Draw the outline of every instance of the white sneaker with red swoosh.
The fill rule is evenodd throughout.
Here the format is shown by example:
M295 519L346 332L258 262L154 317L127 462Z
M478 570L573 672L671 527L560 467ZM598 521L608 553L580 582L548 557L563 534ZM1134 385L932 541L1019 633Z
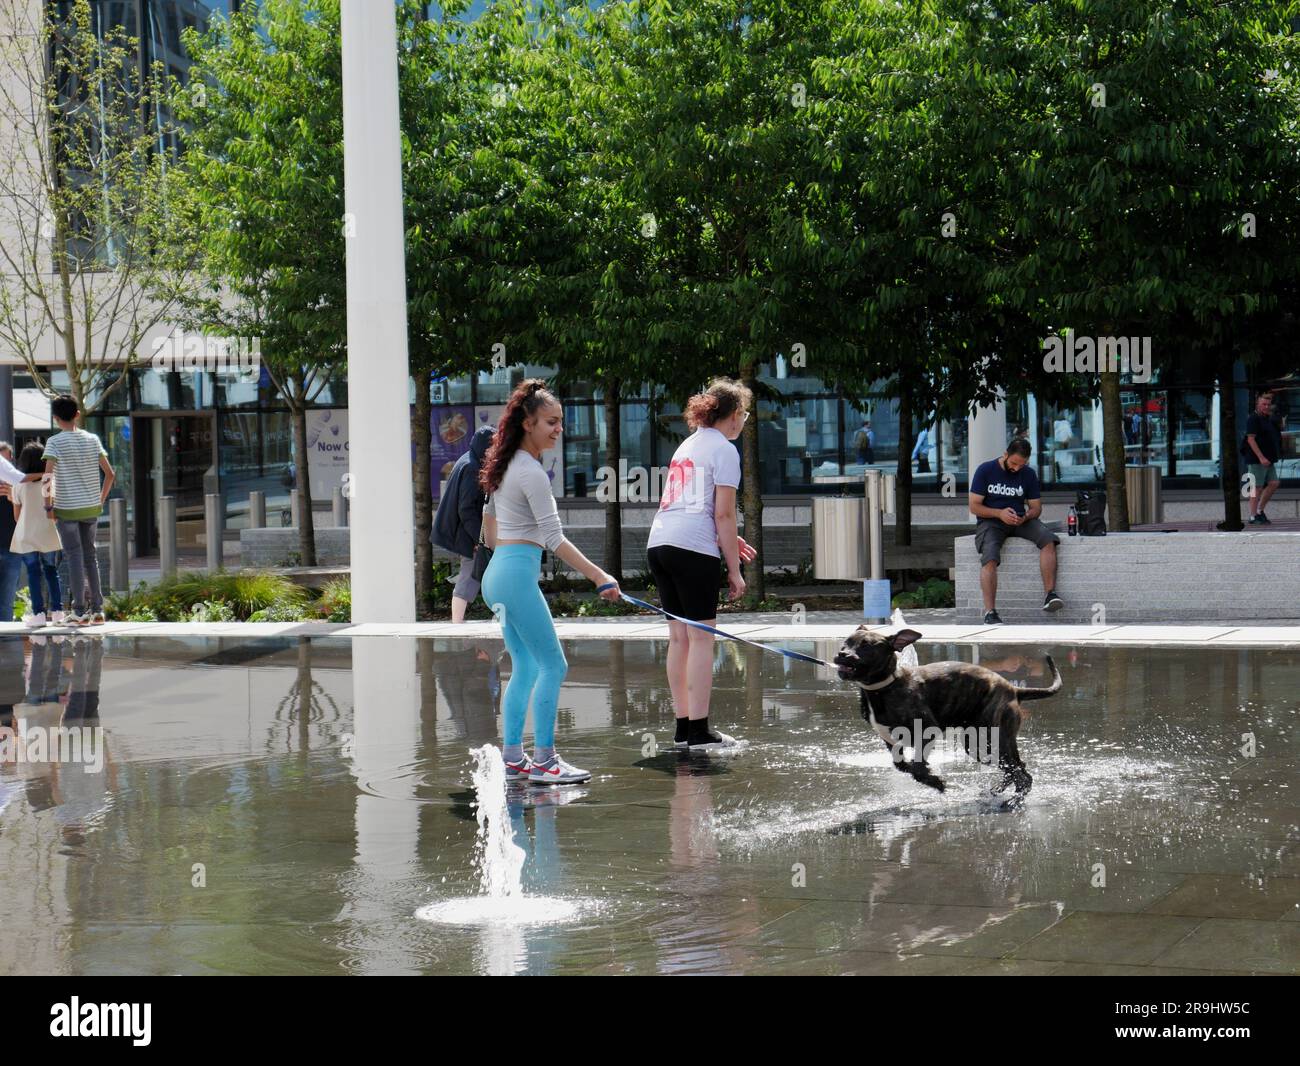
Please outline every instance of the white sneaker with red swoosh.
M531 760L526 754L516 763L505 761L507 782L522 782L528 780L532 764Z
M553 755L547 762L533 762L529 775L529 781L536 785L571 784L586 782L592 777L590 772L570 765L557 755Z

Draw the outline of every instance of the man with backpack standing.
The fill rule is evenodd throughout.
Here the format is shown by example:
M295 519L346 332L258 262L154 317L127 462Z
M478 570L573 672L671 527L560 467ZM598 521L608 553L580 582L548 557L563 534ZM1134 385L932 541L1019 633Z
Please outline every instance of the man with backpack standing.
M874 463L874 453L875 435L870 421L865 421L855 435L854 440L857 462L864 465Z
M1271 524L1265 513L1266 505L1280 484L1276 466L1281 456L1281 435L1272 418L1273 393L1265 389L1257 394L1255 412L1249 416L1241 451L1248 464L1248 471L1252 478L1249 508L1250 512L1249 525Z
M482 425L476 431L468 451L457 459L450 473L435 516L430 539L436 545L461 557L460 568L453 591L452 606L452 622L463 623L468 606L478 595L481 582L473 576L474 557L480 536L485 495L479 484L479 474L483 458L492 440L495 427Z

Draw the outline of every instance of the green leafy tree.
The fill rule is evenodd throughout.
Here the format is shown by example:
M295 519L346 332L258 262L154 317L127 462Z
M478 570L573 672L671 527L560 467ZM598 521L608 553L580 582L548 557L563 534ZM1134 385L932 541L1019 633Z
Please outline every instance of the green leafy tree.
M170 122L161 101L161 66L141 69L139 40L112 26L96 35L90 2L77 0L64 12L42 2L0 0L0 345L22 358L39 389L53 396L48 357L57 352L68 375L69 391L84 411L94 412L124 386L146 334L168 317L184 287L184 271L193 247L175 244L167 155L156 151L157 141L169 137Z
M181 181L187 212L184 222L201 246L195 286L183 303L182 320L187 327L259 342L261 363L293 419L299 512L300 553L303 565L316 565L305 416L315 401L346 367L345 240L352 222L344 216L340 20L337 0L266 0L214 23L206 35L187 30L184 41L194 59L189 86L175 92L175 111L188 128Z
M1265 2L1245 6L1198 0L1172 5L1151 0L1049 0L1040 4L1019 0L993 14L945 2L961 32L962 47L985 68L1005 72L1005 91L979 111L998 140L1012 214L1028 243L1011 268L1024 284L1047 332L1068 328L1085 337L1151 337L1155 362L1168 374L1192 353L1205 352L1224 392L1221 430L1225 528L1240 528L1237 438L1231 389L1234 362L1253 359L1261 328L1295 289L1300 146L1297 142L1297 39L1288 33L1292 4ZM1113 527L1128 528L1118 375L1100 374L1106 445L1106 480Z

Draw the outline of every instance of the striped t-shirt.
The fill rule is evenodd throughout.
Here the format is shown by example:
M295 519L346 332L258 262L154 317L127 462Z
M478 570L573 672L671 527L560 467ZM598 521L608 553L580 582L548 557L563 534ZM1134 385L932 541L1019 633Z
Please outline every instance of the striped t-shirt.
M107 454L98 436L82 429L57 432L46 441L43 459L55 461L55 514L58 519L72 521L98 518L102 511L99 458Z

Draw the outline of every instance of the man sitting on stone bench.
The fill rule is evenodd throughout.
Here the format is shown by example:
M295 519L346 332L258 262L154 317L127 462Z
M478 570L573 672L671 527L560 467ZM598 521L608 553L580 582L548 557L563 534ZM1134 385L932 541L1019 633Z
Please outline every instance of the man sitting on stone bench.
M1059 611L1065 604L1055 591L1057 537L1038 519L1042 509L1041 492L1037 475L1028 464L1032 448L1028 440L1017 438L1009 443L1002 457L981 463L970 480L969 509L978 519L974 542L981 562L980 580L985 612L985 625L1003 624L996 611L997 573L1003 543L1009 536L1022 537L1034 543L1040 550L1040 571L1046 596L1041 609L1050 612Z

